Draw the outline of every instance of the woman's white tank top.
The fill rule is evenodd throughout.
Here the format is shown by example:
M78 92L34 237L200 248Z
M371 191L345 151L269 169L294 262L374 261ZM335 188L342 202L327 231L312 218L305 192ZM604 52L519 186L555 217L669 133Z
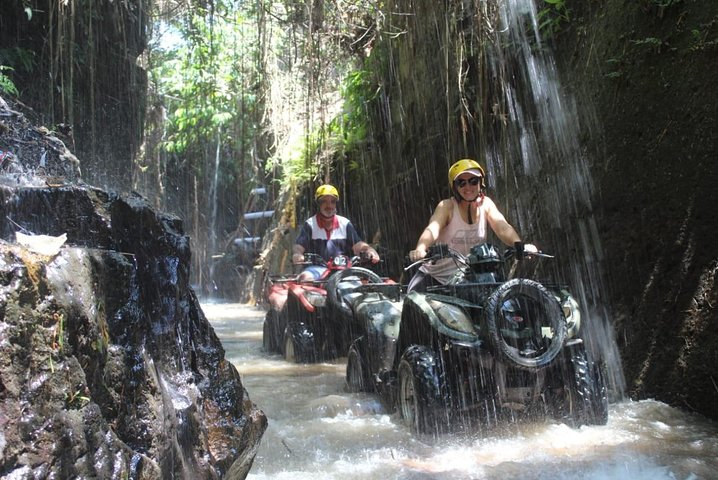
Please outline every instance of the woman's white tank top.
M435 243L442 243L447 244L450 248L467 256L471 248L475 245L485 242L487 237L487 223L483 205L483 198L478 203L478 217L473 224L469 224L464 221L460 215L458 202L454 199L452 199L454 206L451 220L447 225L443 227ZM456 262L452 259L442 259L433 264L426 263L419 269L443 284L447 283L453 276L457 269Z

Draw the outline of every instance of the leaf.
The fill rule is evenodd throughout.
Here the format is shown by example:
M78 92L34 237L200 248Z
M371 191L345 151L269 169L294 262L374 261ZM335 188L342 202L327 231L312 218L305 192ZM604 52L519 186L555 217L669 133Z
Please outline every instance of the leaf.
M54 256L58 254L61 247L63 246L67 239L65 232L59 236L37 235L28 235L21 232L16 232L16 239L17 243L34 252L37 253L48 256Z
M228 112L222 112L220 113L216 113L212 115L212 120L213 124L218 125L222 125L228 122L232 119L232 114Z
M0 72L0 91L8 94L17 96L19 93L15 85L10 78ZM9 67L6 68L9 69Z

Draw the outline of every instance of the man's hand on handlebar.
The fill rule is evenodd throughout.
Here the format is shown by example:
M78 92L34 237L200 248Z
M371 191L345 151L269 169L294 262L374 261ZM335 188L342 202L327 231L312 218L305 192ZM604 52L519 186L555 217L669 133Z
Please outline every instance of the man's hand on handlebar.
M326 262L321 256L315 253L311 252L305 252L301 254L299 253L294 253L292 256L292 262L296 265L320 265L325 266Z
M362 261L367 261L373 264L380 262L380 258L378 254L375 249L370 247L360 252L359 257Z

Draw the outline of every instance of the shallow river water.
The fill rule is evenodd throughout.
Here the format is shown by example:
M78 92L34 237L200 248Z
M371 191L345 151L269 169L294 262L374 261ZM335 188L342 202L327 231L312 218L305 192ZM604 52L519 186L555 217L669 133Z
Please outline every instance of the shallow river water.
M683 412L656 401L625 401L610 405L608 425L575 429L549 421L531 424L511 425L502 430L469 436L446 436L432 442L416 438L371 395L346 393L343 388L346 359L313 365L288 364L278 355L268 355L261 349L264 309L236 304L205 304L201 306L222 342L228 359L234 363L253 402L266 413L269 423L248 479L252 480L275 479L347 480L510 479L718 479L718 424Z

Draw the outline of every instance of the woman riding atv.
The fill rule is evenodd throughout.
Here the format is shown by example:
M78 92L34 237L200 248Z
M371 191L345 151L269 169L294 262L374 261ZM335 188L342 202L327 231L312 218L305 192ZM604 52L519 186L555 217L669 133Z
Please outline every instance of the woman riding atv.
M412 262L422 259L427 255L428 248L435 243L445 243L452 249L468 256L470 248L487 240L487 223L499 239L507 245L512 246L517 242L521 242L520 236L508 222L492 200L483 193L485 172L478 162L470 159L462 159L453 164L448 171L449 186L453 197L440 201L418 240L415 250L410 251L409 257ZM408 285L408 291L425 291L428 286L447 283L457 270L457 265L451 258L445 258L432 263L423 263ZM526 254L537 253L537 248L531 244L524 244L524 250Z
M353 224L346 218L337 214L337 202L339 198L338 190L333 185L325 184L318 187L315 192L315 199L319 212L305 221L292 248L293 254L292 259L294 264L300 264L304 262L304 252L316 253L327 261L339 255L352 256L350 252L356 255L363 254L375 264L381 259L375 249L365 242L361 240ZM299 280L314 280L320 278L326 267L317 265L310 265L299 275Z

